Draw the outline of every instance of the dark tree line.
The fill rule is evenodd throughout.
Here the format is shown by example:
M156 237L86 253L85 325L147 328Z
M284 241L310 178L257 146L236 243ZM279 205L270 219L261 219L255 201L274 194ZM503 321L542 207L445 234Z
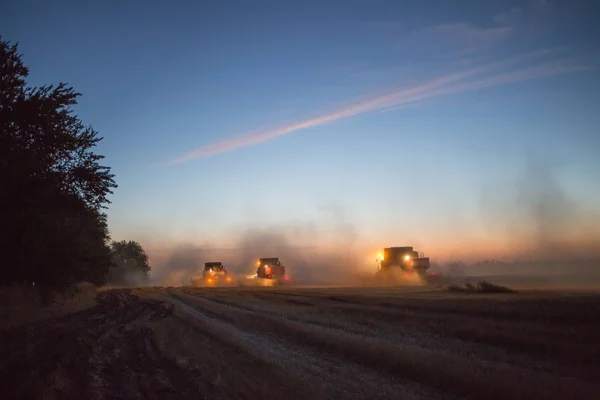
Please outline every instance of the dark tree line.
M108 197L117 186L110 168L101 164L103 156L95 153L94 148L102 139L92 127L84 125L71 109L80 95L64 83L38 87L28 87L25 82L29 72L17 50L17 45L4 41L0 38L0 220L0 246L3 258L0 264L0 285L20 283L35 284L43 288L60 289L82 280L102 285L106 280L115 255L109 244L110 239L104 210L110 203Z

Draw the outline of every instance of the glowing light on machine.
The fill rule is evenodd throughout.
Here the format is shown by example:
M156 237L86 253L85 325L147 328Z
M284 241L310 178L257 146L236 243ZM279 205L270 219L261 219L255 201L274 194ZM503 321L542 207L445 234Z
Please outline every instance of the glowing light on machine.
M227 282L231 282L232 278L231 280L231 277L228 277L226 278Z
M411 256L409 255L407 255L404 257L405 261L409 261L411 258Z

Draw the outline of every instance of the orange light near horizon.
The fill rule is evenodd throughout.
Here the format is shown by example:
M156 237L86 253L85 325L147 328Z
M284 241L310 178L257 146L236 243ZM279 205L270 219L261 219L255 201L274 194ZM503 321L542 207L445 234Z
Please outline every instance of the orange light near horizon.
M227 282L231 282L232 278L231 280L231 277L228 277L226 278Z

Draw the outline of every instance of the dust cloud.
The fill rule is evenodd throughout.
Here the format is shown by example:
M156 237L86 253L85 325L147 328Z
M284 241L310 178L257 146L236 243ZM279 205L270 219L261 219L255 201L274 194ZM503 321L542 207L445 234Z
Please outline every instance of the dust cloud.
M482 219L490 236L502 238L504 251L502 261L492 260L476 263L469 268L469 273L505 274L518 275L539 275L548 278L554 277L558 280L583 281L587 278L600 279L600 220L598 214L585 209L561 184L556 171L552 164L541 157L530 156L527 160L523 173L516 181L510 184L486 188L481 199Z
M568 282L600 281L600 227L598 215L589 214L561 184L551 164L540 158L529 157L521 175L514 180L504 184L496 182L483 191L480 204L482 221L493 247L501 250L489 255L481 254L479 261L469 261L432 259L432 271L459 279L467 279L474 276L493 276L495 282L501 275L523 283L533 276L539 281L544 279L562 283ZM319 214L315 221L261 225L253 228L232 228L228 237L232 241L229 248L191 244L178 246L168 251L158 263L153 263L152 284L175 286L188 285L192 276L200 275L205 261L222 261L230 273L243 277L256 273L256 259L263 257L278 257L294 281L299 284L316 285L352 285L362 283L366 275L373 275L376 271L374 261L369 258L373 251L368 241L346 215L342 207L331 206L319 209Z
M569 198L548 165L541 160L531 159L527 164L525 174L517 183L517 193L516 204L520 225L513 230L517 234L516 238L529 247L531 254L538 257L550 254L559 255L572 255L572 250L569 241L577 226L581 223L577 210L577 206L574 200Z
M153 284L172 286L179 286L188 284L192 276L201 271L201 267L205 259L205 251L200 247L190 244L176 246L166 259L153 268L151 280Z
M179 286L189 284L192 276L200 275L205 261L222 261L229 272L241 278L255 273L257 258L270 257L278 257L296 284L346 285L355 281L358 270L362 267L361 263L363 250L359 245L361 239L357 228L347 220L341 207L331 206L320 209L319 223L310 222L273 225L262 225L258 228L236 229L229 235L233 240L233 246L229 248L218 248L206 245L202 246L190 244L176 247L160 261L153 265L152 283L156 285Z
M249 272L254 272L256 260L261 257L278 257L286 267L287 272L293 277L294 281L300 284L342 284L347 281L352 272L356 267L356 255L352 248L340 247L338 251L322 250L318 245L318 240L303 246L302 242L298 243L297 238L292 232L297 229L286 227L278 227L280 228L252 229L244 233L240 239L241 250L239 256L241 269L245 266L250 266Z

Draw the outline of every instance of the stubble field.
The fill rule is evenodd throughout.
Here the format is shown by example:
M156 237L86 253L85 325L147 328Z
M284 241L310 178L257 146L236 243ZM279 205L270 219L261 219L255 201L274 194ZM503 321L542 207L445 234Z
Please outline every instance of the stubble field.
M480 399L595 399L600 392L600 294L592 292L525 291L508 294L467 294L408 288L157 288L107 290L99 293L96 305L86 310L0 332L0 374L3 378L3 398L68 398L79 399L140 398L157 399L240 398L323 399L327 398Z

